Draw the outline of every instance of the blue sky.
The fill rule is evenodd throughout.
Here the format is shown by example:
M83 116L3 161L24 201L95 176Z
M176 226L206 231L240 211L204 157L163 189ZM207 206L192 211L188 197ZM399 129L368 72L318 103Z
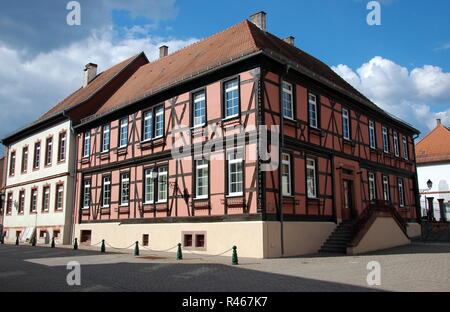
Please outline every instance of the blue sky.
M143 50L151 59L156 57L158 45L168 44L171 52L240 22L259 10L267 11L267 30L280 37L294 36L298 47L322 60L379 106L412 124L425 133L434 127L435 119L440 118L450 127L450 0L381 0L381 26L369 26L366 21L368 0L226 1L178 0L80 0L82 26L68 26L65 21L68 12L65 7L68 1L56 0L27 1L18 0L13 2L3 2L0 6L0 103L3 113L0 117L0 138L34 120L81 85L83 64L97 62L100 71Z

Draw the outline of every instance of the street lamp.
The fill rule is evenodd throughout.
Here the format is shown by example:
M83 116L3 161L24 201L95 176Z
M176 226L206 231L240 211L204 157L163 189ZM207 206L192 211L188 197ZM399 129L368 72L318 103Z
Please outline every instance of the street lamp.
M432 221L434 211L430 211L434 208L433 207L432 203L429 203L427 211L427 214L428 220ZM427 182L428 191L430 191L432 189L433 183L429 178ZM425 202L427 206L427 198L425 194Z
M433 182L429 179L427 182L428 191L429 190L433 189L432 188Z

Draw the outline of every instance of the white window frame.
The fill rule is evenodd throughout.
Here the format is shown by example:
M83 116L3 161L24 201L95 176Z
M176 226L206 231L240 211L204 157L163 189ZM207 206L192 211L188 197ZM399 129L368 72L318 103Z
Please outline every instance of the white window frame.
M369 200L371 201L376 200L377 197L376 192L376 180L375 173L373 172L369 172L368 175L368 180L369 196Z
M232 118L239 116L239 106L240 102L239 100L240 96L239 87L239 80L236 78L229 81L225 82L224 87L224 103L225 101L224 113L225 119ZM237 111L235 114L229 115L228 114L228 105L229 101L227 99L227 94L236 90L237 90L237 105L231 107L229 107L235 109L233 108L237 107ZM236 82L236 86L227 87L227 85L234 83L232 82ZM231 103L232 101L233 97L230 101Z
M90 131L86 131L84 134L83 147L83 157L89 157L90 155L90 140L91 134L90 136Z
M409 158L408 144L406 136L403 136L402 143L403 141L403 156L405 160L408 160Z
M281 99L282 103L282 111L283 117L289 119L294 120L294 108L293 101L294 103L293 92L293 86L292 84L285 81L282 81L282 95ZM285 113L289 110L290 112L290 116ZM290 101L286 102L288 98L289 100Z
M110 132L111 128L109 124L105 124L107 125L103 125L102 132L102 152L104 153L109 152L110 148Z
M143 115L143 130L142 141L145 142L150 140L153 138L154 124L153 115L153 111L151 110L147 111L145 111ZM149 127L145 124L148 122L150 122L150 126ZM145 130L147 129L148 131Z
M62 211L64 207L64 185L62 184L57 184L56 187L56 197L55 210ZM60 201L61 205L61 207L58 207L59 201ZM61 202L60 200L61 199Z
M306 161L306 177L307 197L310 198L317 198L317 180L316 169L317 171L316 164L316 160L312 158L307 158ZM310 187L310 183L309 182L311 178L313 183L312 185L313 189L311 191ZM312 176L308 175L311 170L313 172Z
M318 122L317 103L317 97L315 94L309 93L308 96L308 112L309 126L310 126L317 129L318 127Z
M163 137L164 133L164 106L160 106L155 109L155 117L154 124L155 122L154 129L154 138L158 138ZM158 130L161 130L162 134L158 134ZM161 128L157 127L160 125L158 124L161 124ZM157 119L161 118L161 120L160 121Z
M89 180L84 180L83 185L83 205L82 209L89 209L91 204L90 201L91 185L91 181Z
M384 127L383 125L382 130L383 148L384 153L389 153L389 143L388 132L387 127Z
M166 166L162 166L158 168L158 172L157 193L157 203L166 203L168 199L168 188L167 190L168 182L168 167ZM161 177L165 177L165 180L163 184ZM161 194L165 194L163 198L160 197Z
M281 166L282 172L282 191L284 196L292 196L292 187L291 166L291 155L287 153L283 153L282 156L282 168ZM284 168L287 167L287 174L284 173ZM286 176L286 182L284 178L284 177Z
M45 161L45 165L48 166L52 164L53 152L53 138L49 138L47 139L46 140L46 148Z
M128 122L129 124L128 118L125 118L120 120L119 131L119 148L122 148L127 146L128 144ZM123 134L126 133L126 135L124 138ZM125 141L125 142L122 141L126 140Z
M30 211L30 212L34 213L37 212L38 198L38 190L36 189L32 189L31 192L31 199L30 206L31 204Z
M351 137L350 131L349 112L347 109L343 108L342 109L342 134L344 139L349 140L350 140L350 135Z
M102 207L106 208L109 207L110 207L111 199L111 176L104 176L102 179ZM106 189L107 185L109 187L108 194L107 198L105 195L107 192L106 193ZM107 201L107 204L105 204L105 199L109 199Z
M203 126L206 122L206 96L205 91L200 91L193 94L193 111L192 115L193 121L193 127L198 127ZM203 114L199 116L196 117L195 114L198 111L203 112ZM203 103L203 107L197 107L198 104L199 106L199 103ZM200 119L200 121L197 120Z
M43 188L43 202L42 211L47 212L50 210L50 186L47 186ZM47 208L45 207L46 205L47 207Z
M65 132L60 134L59 144L58 155L58 161L64 161L66 158L66 145L67 133Z
M376 149L376 142L375 129L375 125L373 121L369 120L368 124L369 128L369 145L371 149Z
M127 206L129 205L130 197L130 174L126 172L120 174L120 206ZM126 182L128 186L128 195L126 199L125 200L124 193L124 186Z
M243 195L244 185L244 180L243 173L244 175L243 164L243 158L241 154L239 153L232 153L228 154L228 186L228 196L231 197L237 196L241 196ZM236 164L240 164L241 168L240 172L241 180L237 181L233 184L241 185L241 191L235 192L231 192L232 188L232 180L231 178L233 173L238 174L238 171L232 172L231 167Z
M196 165L195 173L195 199L203 199L208 198L209 194L209 164L207 160L206 159L203 159L199 160L195 160L195 167ZM202 195L199 195L200 188L199 187L199 181L203 179L206 180L206 184L202 187L207 189L206 190L206 194ZM202 174L206 174L206 177L198 173L202 172ZM204 169L206 169L206 173L205 171Z
M157 175L154 168L147 168L149 169L145 169L145 175L144 173L145 178L144 191L144 204L152 204L154 203L155 195L155 179ZM152 199L151 200L147 200L147 195L151 193L147 191L150 190L152 195ZM151 187L150 188L147 186L151 185Z
M389 177L385 175L384 174L382 178L383 186L383 199L386 201L390 201L390 190L389 181Z
M404 186L404 182L402 178L398 178L398 187L399 205L400 207L404 207L405 205L405 197Z
M399 157L400 153L399 152L399 145L398 136L398 132L394 131L396 132L393 132L394 151L395 156L398 157Z
M40 159L41 143L39 142L40 143L35 143L34 154L33 163L33 167L34 169L38 169L40 166Z

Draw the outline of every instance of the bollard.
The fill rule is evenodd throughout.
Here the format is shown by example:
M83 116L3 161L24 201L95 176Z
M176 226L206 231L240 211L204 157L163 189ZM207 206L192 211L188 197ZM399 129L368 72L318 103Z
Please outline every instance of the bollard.
M182 254L181 243L178 243L178 247L176 259L178 260L182 260L183 259Z
M74 244L73 249L75 250L79 249L78 248L77 238L74 239Z
M101 246L101 253L105 253L105 241L103 238Z
M51 248L55 248L55 241L54 237L52 237L51 246Z
M3 233L0 233L0 244L4 244L4 238Z
M36 246L36 238L35 235L32 239L31 244L32 242L32 246Z
M232 256L232 264L234 265L238 265L237 247L235 246L233 246L232 249L233 249Z
M138 241L135 242L134 256L139 256L139 248L138 244L139 245Z
M15 245L19 245L19 238L20 237L16 236L16 240Z

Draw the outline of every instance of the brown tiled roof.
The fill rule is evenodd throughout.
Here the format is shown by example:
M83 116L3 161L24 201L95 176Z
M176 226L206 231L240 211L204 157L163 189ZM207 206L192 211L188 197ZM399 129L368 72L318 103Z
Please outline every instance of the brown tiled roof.
M112 79L120 72L129 64L141 54L138 54L127 59L113 66L107 70L97 75L86 87L82 87L77 90L53 107L48 111L40 117L39 117L37 121L41 120L61 112L64 110L74 106L85 101L91 97Z
M381 110L338 75L328 66L317 59L271 34L263 31L248 20L244 21L225 30L195 43L172 54L140 67L116 93L106 101L90 119L106 114L128 104L135 102L179 82L235 60L262 50L270 55L286 59L296 64L298 68L315 78L327 83L333 87L350 94L376 109Z
M435 128L416 144L416 161L418 164L423 163L435 162L446 161L450 161L450 129L439 123Z

